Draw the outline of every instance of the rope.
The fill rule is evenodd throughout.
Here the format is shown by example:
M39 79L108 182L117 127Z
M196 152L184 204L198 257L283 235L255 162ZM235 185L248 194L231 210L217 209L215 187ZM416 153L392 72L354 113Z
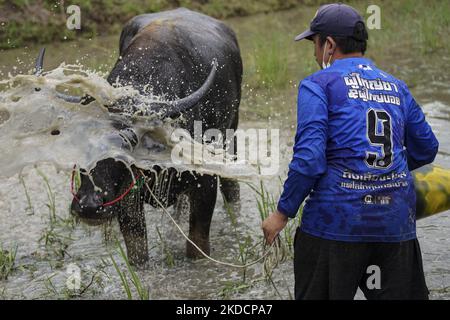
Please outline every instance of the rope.
M175 226L180 232L185 239L191 244L206 258L214 263L235 268L240 268L244 269L254 265L265 259L272 253L272 249L275 248L275 255L277 255L279 247L275 244L278 244L278 241L274 241L266 251L264 255L252 262L242 265L234 264L217 260L213 258L207 254L192 241L185 233L171 215L163 205L156 197L146 182L145 185L152 196L163 211L170 219Z
M139 178L134 178L133 182L131 184L125 191L125 192L115 199L109 202L101 204L102 207L107 207L112 206L117 203L123 200L131 191L134 188L138 181L142 177L137 177ZM77 197L77 193L74 189L74 181L75 175L76 165L74 165L71 176L71 183L70 187L71 193L76 201L80 203L80 199ZM144 176L141 170L142 176L143 178Z
M112 201L105 203L101 206L105 207L112 206L118 202L119 202L125 198L131 191L133 189L137 182L141 177L135 179L125 192L120 196Z

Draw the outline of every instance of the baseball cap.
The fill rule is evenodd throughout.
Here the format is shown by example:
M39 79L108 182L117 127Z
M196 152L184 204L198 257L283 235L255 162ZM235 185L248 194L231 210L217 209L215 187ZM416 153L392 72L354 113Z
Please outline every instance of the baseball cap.
M310 25L310 28L297 36L294 41L299 41L305 39L312 40L312 36L316 34L321 33L332 36L352 37L362 41L368 39L359 38L354 33L354 29L357 23L365 23L362 17L355 9L348 5L340 3L322 5L318 10Z

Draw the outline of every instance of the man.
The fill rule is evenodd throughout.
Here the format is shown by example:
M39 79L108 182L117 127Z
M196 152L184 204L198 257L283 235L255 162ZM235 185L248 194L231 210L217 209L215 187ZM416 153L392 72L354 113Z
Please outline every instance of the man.
M416 235L415 206L415 191L410 171L432 162L438 152L438 143L420 108L404 83L376 67L372 61L363 57L366 50L368 35L362 18L354 8L343 4L333 4L320 7L308 30L297 36L296 40L308 39L314 42L316 61L323 69L301 81L298 99L298 125L295 139L294 154L277 210L263 222L263 230L268 243L272 243L289 219L295 217L302 202L309 195L303 210L302 222L295 236L294 251L295 299L353 299L359 285L367 299L428 299L428 292L424 276L421 254Z

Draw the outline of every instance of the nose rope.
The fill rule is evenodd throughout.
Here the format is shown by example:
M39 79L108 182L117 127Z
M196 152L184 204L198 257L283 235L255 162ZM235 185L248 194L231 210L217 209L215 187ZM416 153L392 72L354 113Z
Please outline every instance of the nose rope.
M169 218L185 239L191 244L206 258L214 263L235 268L245 269L267 259L272 260L275 258L269 256L272 256L278 257L280 254L280 250L279 237L267 248L265 248L266 252L259 258L249 263L245 264L234 264L217 260L213 258L207 254L189 238L171 215L164 206L155 195L151 189L146 182L144 184L156 202L163 211Z
M132 184L127 188L125 192L115 199L106 203L102 203L101 207L107 207L112 206L121 201L128 195L135 186L137 183L140 178L141 180L141 176L138 176L137 178L133 180ZM75 175L76 165L75 165L72 172L71 179L71 193L76 201L80 203L80 199L78 198L76 193L74 189L74 181Z
M234 264L217 260L213 258L207 254L185 234L185 233L170 214L161 202L155 195L151 189L144 180L144 184L158 205L169 218L185 239L192 245L206 258L214 263L235 268L245 269L258 263L264 260L274 260L274 257L278 257L280 254L280 250L279 237L265 250L266 252L259 258L249 263L245 264ZM136 184L139 179L145 177L145 174L141 171L142 175L137 178L123 194L114 200L101 205L103 207L112 206L126 197ZM76 194L74 190L74 181L76 165L75 165L72 172L71 179L71 192L75 200L79 202L80 201Z

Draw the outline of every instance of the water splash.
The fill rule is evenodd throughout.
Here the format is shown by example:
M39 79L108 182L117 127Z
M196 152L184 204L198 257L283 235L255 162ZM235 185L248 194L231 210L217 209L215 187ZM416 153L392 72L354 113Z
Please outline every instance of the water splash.
M18 75L0 82L0 130L0 177L10 177L21 172L26 166L49 162L59 170L71 171L75 164L89 171L101 160L111 158L124 162L128 166L134 165L142 169L150 169L156 165L164 168L173 167L180 171L192 171L242 179L255 176L259 169L247 163L240 163L231 166L211 159L207 161L195 161L208 154L222 153L224 158L229 157L226 153L211 146L206 146L208 152L204 153L204 147L189 136L185 136L182 142L173 140L172 135L180 120L161 120L156 111L143 110L155 102L163 102L161 98L153 96L140 96L138 92L130 87L113 87L98 73L83 69L79 66L62 64L57 68L40 76L30 75ZM171 157L175 143L183 143L185 151L192 147L194 160L174 164ZM57 97L58 93L77 95L88 95L96 99L87 105L68 103ZM126 97L133 97L128 101L139 101L139 104L123 110L120 114L109 112L107 106ZM118 127L129 128L137 137L138 145L124 145L128 140L118 135Z

